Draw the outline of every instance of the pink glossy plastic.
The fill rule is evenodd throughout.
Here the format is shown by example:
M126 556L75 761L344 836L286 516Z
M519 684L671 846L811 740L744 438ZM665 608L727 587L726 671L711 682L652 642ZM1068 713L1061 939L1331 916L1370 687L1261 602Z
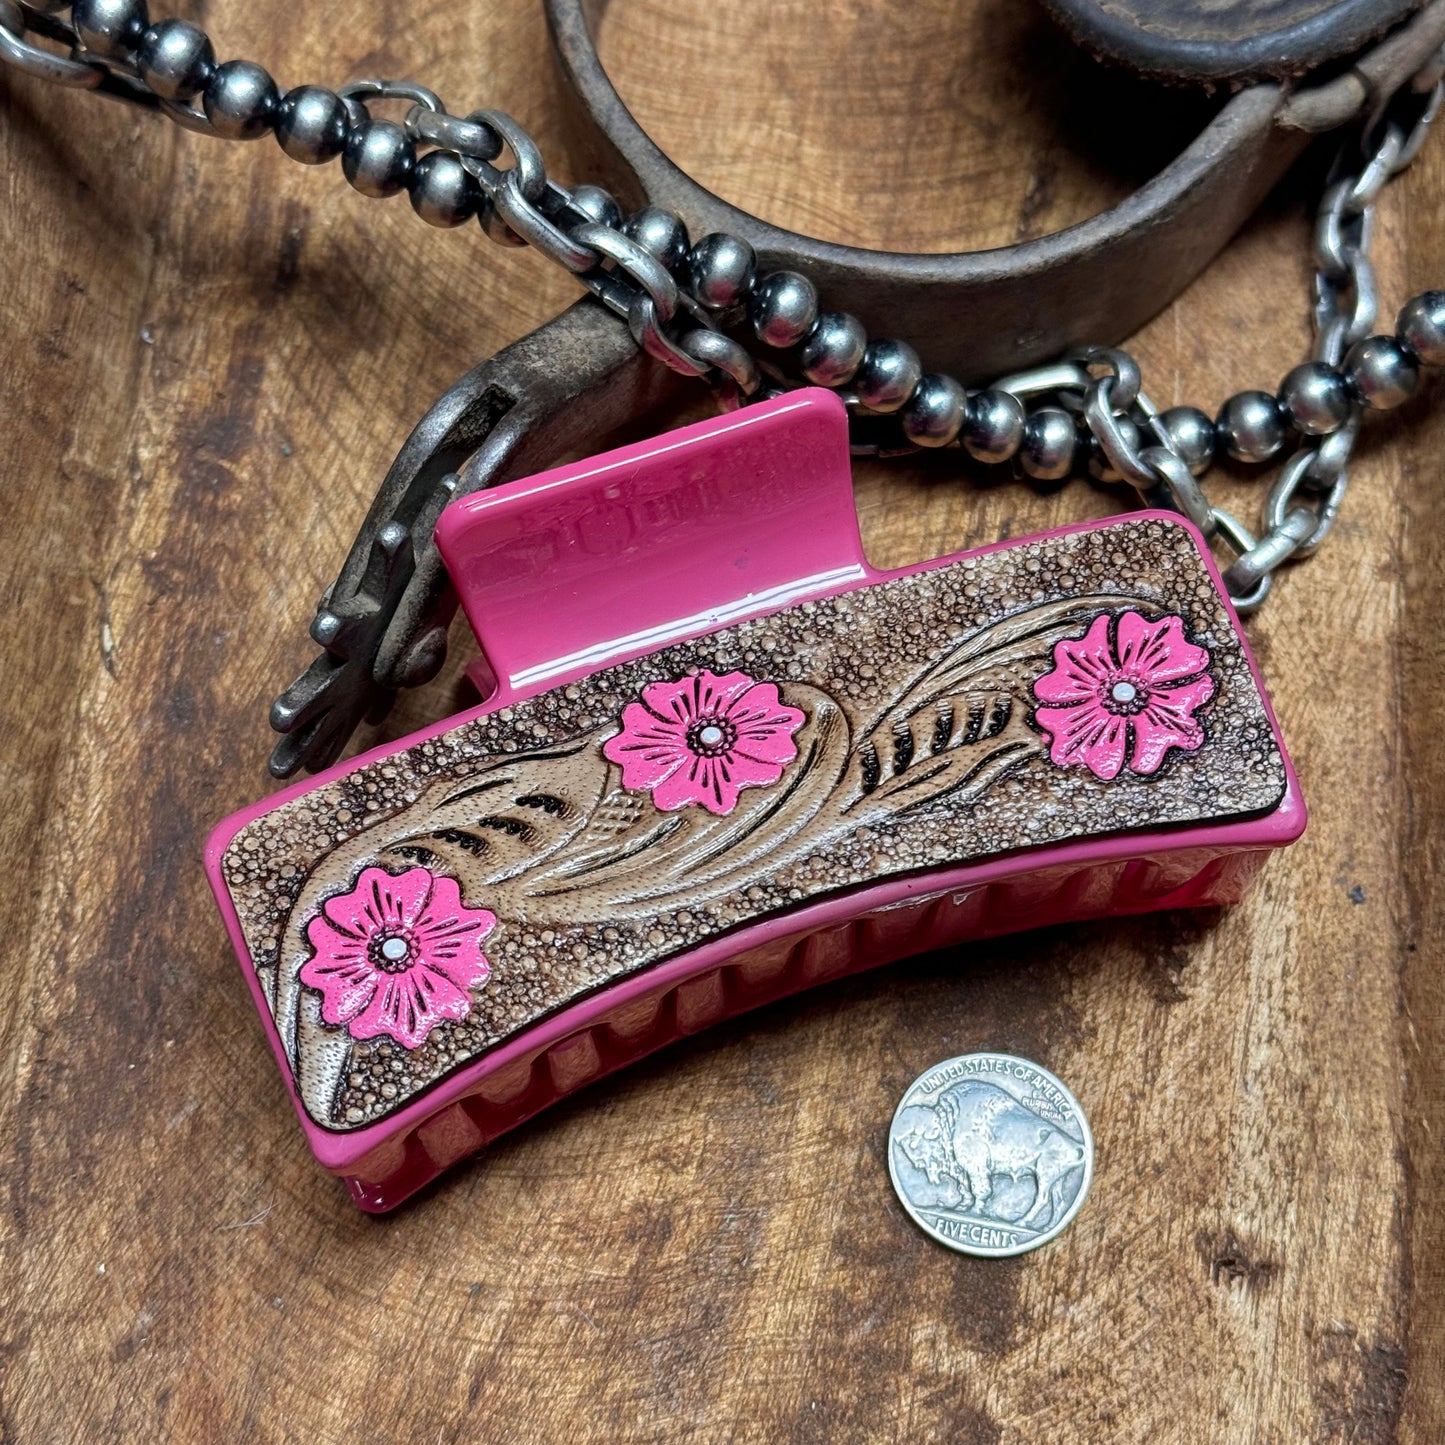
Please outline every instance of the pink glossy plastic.
M797 603L957 562L961 554L886 573L871 568L864 557L853 502L844 408L830 392L806 391L463 499L445 511L435 534L485 656L472 670L485 703L363 757L369 761L606 666ZM1237 902L1269 851L1296 839L1306 823L1297 780L1285 754L1287 792L1267 816L1047 847L858 888L759 922L616 982L501 1044L381 1123L340 1134L315 1125L291 1093L312 1149L366 1211L389 1210L452 1164L576 1089L687 1034L819 982L967 939L1107 915ZM358 765L354 758L225 820L208 842L206 867L287 1083L291 1072L252 966L219 865L228 842L248 821Z

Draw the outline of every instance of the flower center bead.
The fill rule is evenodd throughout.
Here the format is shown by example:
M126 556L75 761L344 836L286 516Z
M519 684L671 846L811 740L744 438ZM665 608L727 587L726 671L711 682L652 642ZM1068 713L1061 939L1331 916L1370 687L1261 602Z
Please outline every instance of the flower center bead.
M412 945L407 937L397 934L379 934L374 936L368 949L373 965L384 973L403 973L412 963Z
M1148 705L1150 693L1144 682L1136 677L1115 674L1113 680L1105 683L1099 695L1099 700L1106 711L1117 716L1132 716L1142 711Z
M696 720L687 731L686 744L692 752L705 757L717 756L729 752L737 740L737 729L726 717L704 717Z

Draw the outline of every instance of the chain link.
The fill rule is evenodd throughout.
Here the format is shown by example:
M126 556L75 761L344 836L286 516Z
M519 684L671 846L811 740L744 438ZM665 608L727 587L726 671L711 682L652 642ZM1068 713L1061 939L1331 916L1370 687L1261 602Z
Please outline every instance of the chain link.
M568 190L549 177L538 145L511 116L492 109L457 117L427 88L409 81L359 80L337 90L350 136L371 125L370 103L407 102L398 171L416 185L416 146L456 158L474 189L474 211L493 240L531 246L573 275L606 306L626 319L638 345L674 371L709 381L725 409L823 375L869 427L896 411L903 436L857 448L889 456L922 445L960 445L982 461L1016 457L1025 475L1050 480L1070 474L1078 459L1058 418L1061 409L1093 450L1088 470L1100 481L1130 485L1145 503L1178 511L1234 555L1222 575L1239 612L1262 604L1279 566L1311 555L1330 534L1348 487L1348 466L1366 405L1391 406L1408 394L1421 357L1391 337L1367 353L1379 306L1371 251L1375 204L1384 187L1414 159L1445 95L1445 50L1379 107L1357 137L1340 150L1314 225L1314 370L1297 368L1277 394L1245 392L1227 402L1216 423L1190 407L1161 414L1144 392L1137 359L1123 349L1095 345L970 393L950 378L913 373L903 403L870 390L860 380L875 346L859 349L861 329L851 317L821 313L811 283L791 273L757 274L746 242L711 236L691 251L677 218L652 210L653 231L622 218L611 198L593 186ZM130 0L135 23L101 54L87 50L75 25L52 13L69 7L0 1L0 64L57 84L94 90L161 111L185 127L219 136L212 103L225 119L230 113L212 92L226 68L208 61L185 91L169 80L157 90L143 0ZM1241 461L1267 461L1282 448L1291 424L1306 437L1269 489L1259 537L1208 500L1198 481L1216 441ZM787 351L796 346L802 377L740 340L750 324L756 339ZM1445 362L1445 303L1429 315ZM274 124L282 106L273 87L261 122ZM451 200L441 225L465 218L465 207ZM896 342L877 342L892 357L916 355ZM1298 373L1314 392L1290 392ZM33 43L31 35L61 46L64 54Z
M87 89L98 87L105 74L105 69L70 57L61 56L25 41L27 26L19 6L11 0L0 0L0 60L20 71L51 83Z
M1368 337L1375 324L1378 306L1374 270L1369 254L1374 228L1374 206L1385 185L1413 161L1438 110L1445 86L1433 61L1429 89L1423 94L1409 86L1396 95L1364 137L1358 165L1352 171L1341 155L1319 208L1315 230L1315 360L1339 368L1348 349ZM1265 534L1242 550L1223 576L1241 611L1252 610L1265 596L1252 594L1283 562L1310 557L1327 537L1339 513L1348 485L1348 465L1362 422L1364 405L1354 400L1340 429L1301 448L1288 460L1270 490L1264 510Z
M1258 539L1226 511L1210 505L1197 481L1161 425L1158 412L1139 391L1139 367L1127 353L1111 348L1092 348L1082 359L1105 364L1106 374L1089 384L1082 416L1111 466L1148 500L1161 501L1191 519L1207 537L1218 537L1236 556L1222 576L1239 612L1254 611L1267 597L1276 568L1311 556L1326 538L1338 517L1348 485L1348 465L1366 407L1354 399L1338 429L1301 447L1286 462L1268 494L1263 513L1265 531ZM1413 161L1442 103L1444 52L1419 77L1429 88L1406 87L1394 98L1367 133L1354 167L1338 158L1314 224L1316 361L1339 369L1349 349L1371 335L1378 309L1374 269L1369 254L1374 228L1374 206L1384 187ZM1140 447L1134 439L1146 427L1161 445ZM1058 375L1060 394L1075 384L1074 378Z

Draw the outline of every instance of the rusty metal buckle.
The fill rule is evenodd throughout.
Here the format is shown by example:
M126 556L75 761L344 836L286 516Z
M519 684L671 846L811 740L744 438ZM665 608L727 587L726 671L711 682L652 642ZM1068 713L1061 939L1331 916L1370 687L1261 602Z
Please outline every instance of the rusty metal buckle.
M442 510L453 499L539 469L560 452L611 434L621 422L657 406L682 378L651 361L635 344L626 323L593 300L585 298L536 331L474 368L441 397L411 433L387 474L337 579L322 599L309 632L323 650L271 707L270 725L283 735L272 753L270 769L277 778L327 766L339 756L356 725L385 717L399 688L421 685L435 677L445 660L448 629L457 604L431 533Z

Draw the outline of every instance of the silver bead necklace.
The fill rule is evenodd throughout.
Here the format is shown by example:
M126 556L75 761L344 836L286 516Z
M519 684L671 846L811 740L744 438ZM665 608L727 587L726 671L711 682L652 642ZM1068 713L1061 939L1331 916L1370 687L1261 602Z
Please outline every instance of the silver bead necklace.
M494 109L453 116L433 91L409 81L363 80L329 90L308 84L283 93L263 67L242 59L218 63L211 39L190 21L149 18L146 0L42 0L34 5L0 0L0 65L156 110L189 129L235 141L272 136L289 158L310 166L336 160L353 189L380 200L406 192L416 214L431 226L454 227L475 219L497 243L533 246L626 321L637 344L668 368L711 385L724 409L809 384L838 391L855 418L855 452L880 455L954 447L981 464L1014 466L1025 479L1055 483L1080 473L1131 489L1143 504L1179 511L1226 550L1224 580L1239 613L1253 611L1267 598L1278 567L1313 555L1335 523L1348 485L1348 464L1365 415L1399 406L1418 389L1422 367L1445 366L1445 291L1425 291L1402 305L1392 332L1375 332L1378 304L1370 251L1376 200L1385 186L1412 163L1441 104L1445 59L1438 53L1341 148L1318 210L1314 231L1314 351L1272 390L1244 390L1228 398L1213 418L1192 405L1157 409L1143 389L1138 361L1119 347L1093 346L977 387L926 367L906 340L870 336L855 315L827 308L812 280L795 270L764 270L747 240L722 232L692 240L678 215L650 204L626 217L609 193L594 185L563 186L549 176L537 144L516 120ZM1290 450L1253 529L1210 501L1198 482L1220 454L1242 463L1266 464ZM372 115L378 101L407 105L401 121Z

